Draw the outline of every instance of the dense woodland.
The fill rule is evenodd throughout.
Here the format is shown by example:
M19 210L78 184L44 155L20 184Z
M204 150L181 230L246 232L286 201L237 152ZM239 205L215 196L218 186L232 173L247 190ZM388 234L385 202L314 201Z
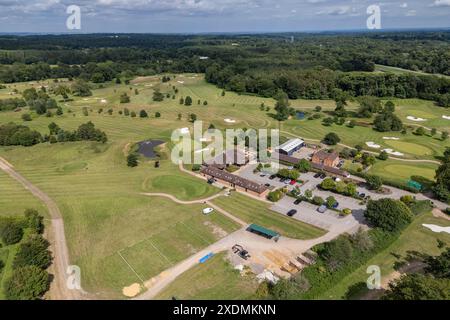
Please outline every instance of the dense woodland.
M380 64L428 73L450 75L450 32L413 32L407 33L303 34L237 35L200 35L196 36L123 34L117 35L23 36L0 36L0 82L6 83L64 77L77 78L98 83L112 80L118 77L130 78L135 75L149 75L167 72L185 72L206 73L206 80L230 91L245 92L270 97L282 90L291 98L305 98L310 99L333 98L336 88L354 96L370 95L379 97L420 98L434 100L441 106L450 106L450 79L444 77L414 74L373 73L376 64ZM296 40L292 43L291 36Z

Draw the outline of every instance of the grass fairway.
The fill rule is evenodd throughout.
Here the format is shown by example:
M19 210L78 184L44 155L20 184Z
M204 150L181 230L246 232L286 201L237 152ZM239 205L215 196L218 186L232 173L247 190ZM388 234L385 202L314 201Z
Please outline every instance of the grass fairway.
M388 180L393 180L402 183L406 184L409 179L413 176L421 176L433 181L434 181L435 177L435 172L438 166L434 164L427 163L413 164L401 164L400 165L398 161L389 160L385 161L379 161L374 165L370 169L369 173L377 175Z
M250 224L254 223L276 231L283 236L298 239L311 239L319 237L325 234L324 230L315 227L299 221L280 214L270 210L267 204L235 192L229 197L222 197L214 199L213 202L214 203Z
M47 211L45 206L19 183L8 175L2 171L0 171L0 216L11 216L22 215L25 209L32 208L37 209L43 216L47 216Z
M423 156L428 155L430 155L434 152L428 148L424 146L412 143L400 141L388 140L386 144L398 151L415 155Z
M203 264L199 264L181 275L160 293L155 298L160 299L168 300L174 297L185 300L206 300L210 299L217 300L240 300L251 299L259 284L252 275L241 276L239 271L234 270L230 264L225 259L225 253L220 253L215 256Z
M437 238L443 241L450 245L450 235L446 233L435 233L428 229L422 226L423 223L428 224L434 224L442 226L450 226L450 221L433 217L431 213L427 213L417 217L409 227L405 229L400 237L389 247L368 261L368 263L347 276L339 283L320 297L322 299L342 299L349 286L359 282L366 282L369 275L366 272L367 267L371 265L378 265L381 270L382 276L389 276L394 270L394 264L397 260L394 255L400 255L405 258L407 251L416 251L427 254L433 255L437 255L441 252L437 245Z

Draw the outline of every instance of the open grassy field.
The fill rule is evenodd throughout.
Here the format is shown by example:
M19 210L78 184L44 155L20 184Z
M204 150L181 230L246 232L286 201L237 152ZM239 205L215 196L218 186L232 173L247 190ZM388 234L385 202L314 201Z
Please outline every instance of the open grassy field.
M219 253L205 263L197 265L180 276L155 297L158 299L169 300L173 297L185 300L206 300L210 299L217 300L240 300L251 299L258 286L256 279L251 275L241 276L239 272L233 269L226 259L224 253Z
M431 213L427 213L416 217L412 224L405 229L400 237L390 246L369 260L367 264L359 268L354 272L345 277L341 282L330 290L323 294L320 298L325 299L342 299L349 286L359 282L366 282L369 275L366 272L367 267L371 265L375 265L379 266L383 277L390 275L394 270L394 263L399 260L394 256L398 255L404 258L408 251L415 251L431 255L436 255L440 254L440 250L437 246L437 238L450 245L450 235L445 233L435 233L428 229L422 226L422 224L434 224L442 226L450 226L450 221L433 217Z
M310 239L319 237L325 234L325 231L297 220L293 219L270 210L269 205L240 194L235 192L229 197L222 197L214 199L212 202L250 224L254 223L276 231L283 236L299 239Z

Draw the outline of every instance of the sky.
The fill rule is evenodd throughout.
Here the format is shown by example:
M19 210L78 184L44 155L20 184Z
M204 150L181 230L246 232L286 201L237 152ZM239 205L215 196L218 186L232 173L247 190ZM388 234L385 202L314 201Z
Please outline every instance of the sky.
M140 33L196 33L219 32L264 32L346 30L367 29L367 8L372 5L380 6L381 29L412 28L450 28L450 0L415 0L393 1L351 0L0 0L0 32L45 32L96 33L100 32L117 33L135 32ZM66 11L69 5L77 5L80 9L81 29L69 30L65 24L70 15Z

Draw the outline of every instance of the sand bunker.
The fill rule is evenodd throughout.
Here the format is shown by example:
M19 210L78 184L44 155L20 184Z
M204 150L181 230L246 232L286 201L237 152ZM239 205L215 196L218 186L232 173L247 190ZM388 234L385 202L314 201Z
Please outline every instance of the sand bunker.
M232 119L227 118L223 120L227 123L234 123L237 121Z
M396 156L404 156L404 154L400 152L396 151L392 149L383 149L385 150L381 150L387 152L389 154Z
M368 147L377 149L381 148L381 146L371 141L367 142L366 143L366 144Z
M140 293L141 289L141 285L139 283L135 283L127 287L124 287L122 291L123 295L124 295L127 297L134 297Z
M429 224L423 224L421 225L427 228L436 233L439 233L444 232L450 234L450 227L443 227L435 225Z
M412 117L414 116L408 116L407 119L413 121L420 122L427 121L427 119Z
M107 100L105 99L101 99L101 103L107 103Z
M400 138L396 137L383 137L384 140L400 140Z
M443 115L442 118L448 120L450 120L450 116Z
M178 80L177 82L181 84L184 84L184 81L182 81Z
M190 133L189 128L183 128L179 129L181 134L189 134Z

